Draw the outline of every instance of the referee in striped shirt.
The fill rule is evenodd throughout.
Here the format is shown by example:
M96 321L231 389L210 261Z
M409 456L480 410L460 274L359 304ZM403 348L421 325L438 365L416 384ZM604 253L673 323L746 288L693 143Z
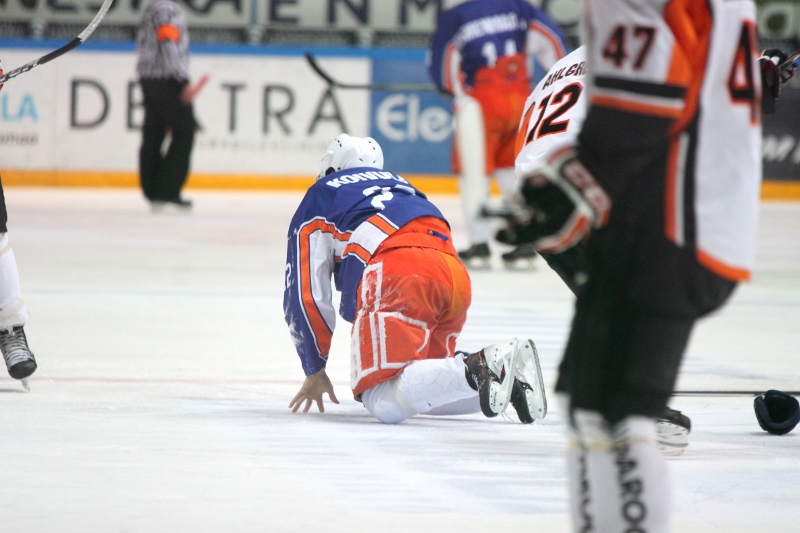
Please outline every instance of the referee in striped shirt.
M145 113L142 143L140 150L140 183L145 196L155 212L170 204L183 209L191 209L191 202L181 197L181 190L187 178L195 132L197 125L193 113L188 67L188 50L189 38L186 17L179 5L174 0L153 0L145 11L137 36L137 72L143 92ZM171 134L171 141L165 155L161 152L162 145L167 133Z

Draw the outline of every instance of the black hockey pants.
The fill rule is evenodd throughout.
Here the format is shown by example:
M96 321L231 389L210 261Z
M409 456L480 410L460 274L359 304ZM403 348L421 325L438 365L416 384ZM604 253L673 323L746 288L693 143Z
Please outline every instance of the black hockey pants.
M597 230L570 256L546 258L577 294L576 310L556 389L569 395L572 408L601 412L611 425L630 415L660 416L673 392L680 364L696 319L720 307L732 293L736 284L713 273L698 263L693 242L679 247L667 238L664 228L664 179L667 157L666 148L659 154L651 150L647 159L627 159L620 153L601 162L592 169L608 192L615 193L609 222L603 229ZM588 275L585 285L577 287L570 272L585 270ZM619 169L633 169L627 176Z

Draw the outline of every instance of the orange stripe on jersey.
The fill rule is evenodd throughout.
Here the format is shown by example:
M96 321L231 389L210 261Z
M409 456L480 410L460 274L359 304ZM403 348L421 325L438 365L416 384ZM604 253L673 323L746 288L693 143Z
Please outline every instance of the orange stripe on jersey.
M558 253L565 250L570 247L575 246L582 236L587 234L591 228L591 224L585 216L581 215L578 220L574 222L567 235L565 235L555 242L547 244L539 249L540 251Z
M456 50L456 45L451 44L446 47L445 53L443 73L444 77L443 83L446 91L453 93L453 87L452 72L451 72L453 56Z
M682 114L672 128L672 133L683 130L696 114L701 87L704 79L712 26L713 22L708 2L699 2L695 0L673 0L665 7L664 18L676 40L666 83L686 87L685 106Z
M525 113L521 122L521 124L516 136L514 153L515 157L519 155L526 142L527 131L529 126L530 119L536 106L534 101Z
M311 254L309 239L312 234L318 231L332 234L336 240L347 240L347 236L337 231L335 226L321 219L317 219L302 227L299 232L299 262L302 304L311 329L314 334L319 351L321 355L327 355L330 349L331 331L321 314L318 308L312 291Z
M375 215L367 219L367 221L375 226L388 235L392 235L397 229L379 215Z
M591 100L593 104L603 107L613 108L637 114L658 116L666 118L676 118L680 117L683 111L682 109L665 106L660 106L652 104L645 104L624 99L595 94Z
M548 27L537 21L530 25L529 26L529 30L534 31L544 36L551 44L556 52L557 60L565 57L566 51L557 35ZM549 69L552 65L546 67Z
M725 264L699 249L696 250L696 256L699 263L709 270L722 277L734 281L747 281L751 278L751 274L749 270L730 266Z
M343 256L346 256L350 254L354 254L364 261L365 264L369 262L373 255L360 245L356 243L349 243L344 251Z
M180 37L180 32L179 28L173 25L165 24L157 28L157 38L159 42L167 40L178 41Z

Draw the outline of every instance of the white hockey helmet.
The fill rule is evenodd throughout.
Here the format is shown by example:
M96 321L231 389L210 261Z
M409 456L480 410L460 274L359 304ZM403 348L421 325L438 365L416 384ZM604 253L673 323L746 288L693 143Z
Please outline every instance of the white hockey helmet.
M382 150L379 144L372 137L356 137L343 133L335 138L328 146L317 167L317 181L329 174L343 169L361 167L370 167L383 170L384 159Z

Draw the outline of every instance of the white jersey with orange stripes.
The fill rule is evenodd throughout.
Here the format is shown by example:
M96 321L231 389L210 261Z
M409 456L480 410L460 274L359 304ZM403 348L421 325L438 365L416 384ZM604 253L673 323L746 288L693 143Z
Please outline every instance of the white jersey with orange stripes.
M537 85L526 102L524 114L521 121L516 146L515 172L518 180L531 176L544 166L549 155L561 148L575 145L585 117L587 107L585 93L586 54L585 47L580 47L557 62Z
M761 171L760 79L757 64L755 6L751 0L587 0L588 59L590 74L587 83L592 105L641 115L669 118L676 121L670 132L670 153L665 198L665 233L678 246L693 246L700 263L717 274L732 280L748 279L753 264Z

